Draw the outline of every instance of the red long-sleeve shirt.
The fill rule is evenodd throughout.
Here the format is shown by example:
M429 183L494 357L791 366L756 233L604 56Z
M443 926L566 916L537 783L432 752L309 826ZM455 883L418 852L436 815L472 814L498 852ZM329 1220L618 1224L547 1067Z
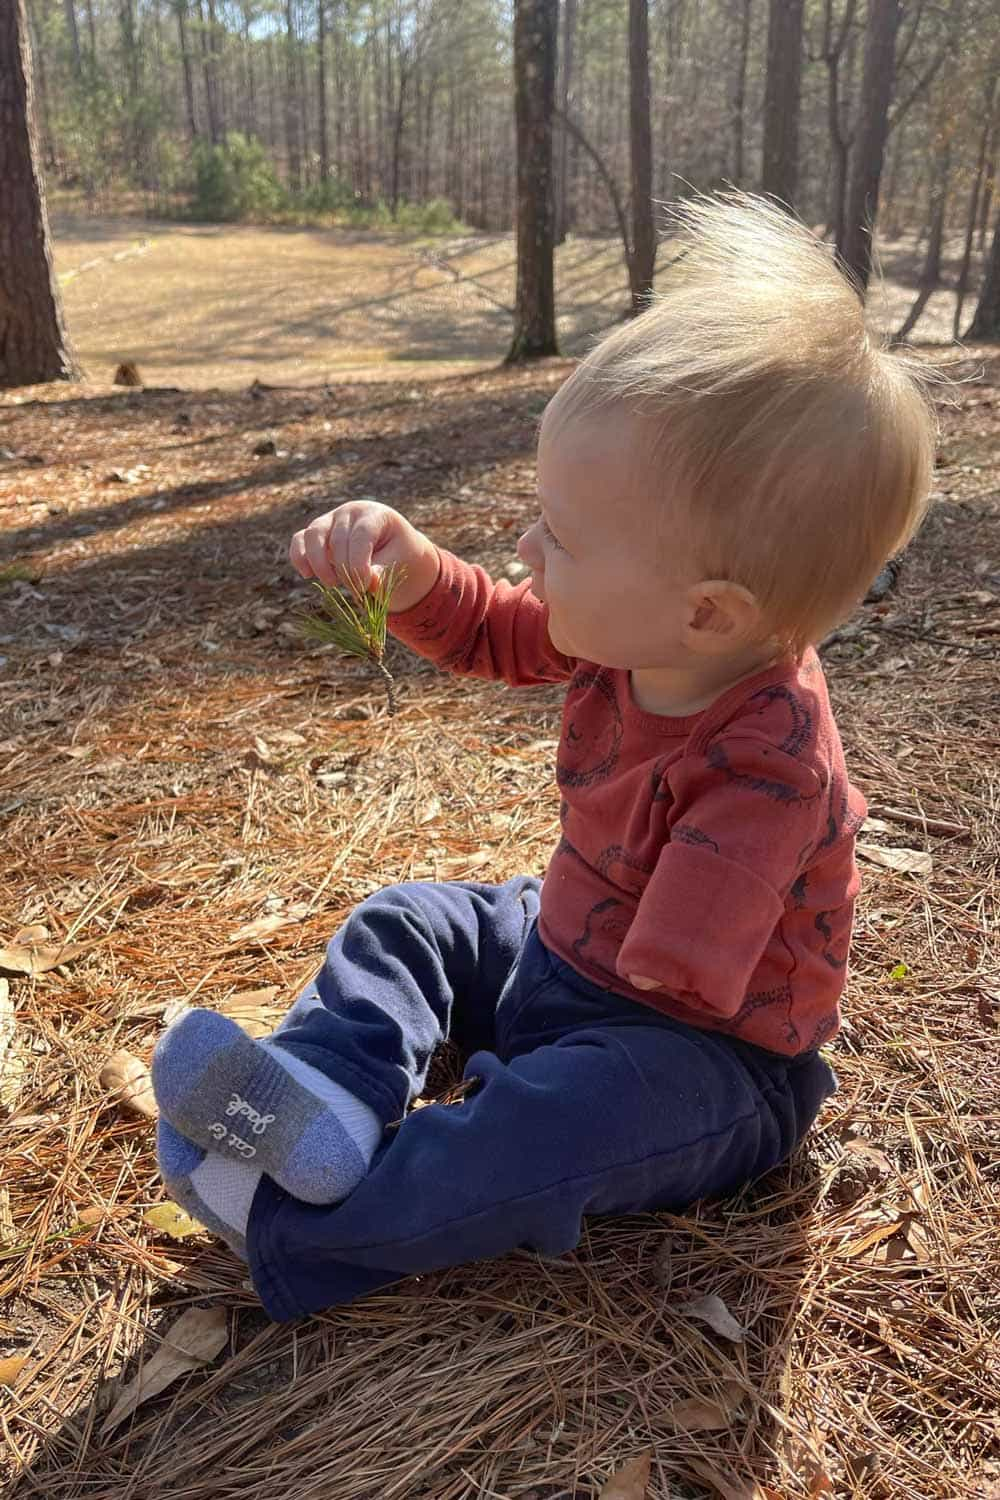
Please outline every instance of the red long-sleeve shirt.
M837 1032L857 883L853 839L866 811L864 800L850 785L819 659L812 650L799 662L788 658L740 682L699 713L678 719L644 712L633 701L628 672L568 658L551 645L546 608L524 585L494 584L484 572L442 551L439 581L420 604L390 618L394 635L446 670L524 685L569 680L555 774L561 793L562 836L544 878L538 931L546 945L592 982L696 1026L727 1032L770 1050L791 1055L819 1046ZM661 989L636 990L628 975L654 978Z

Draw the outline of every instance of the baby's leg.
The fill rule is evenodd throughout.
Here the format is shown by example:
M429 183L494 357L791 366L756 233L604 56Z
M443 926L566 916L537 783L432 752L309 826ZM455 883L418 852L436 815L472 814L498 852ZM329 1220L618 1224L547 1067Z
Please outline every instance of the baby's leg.
M583 1215L683 1208L702 1196L732 1192L786 1157L833 1086L829 1069L816 1057L802 1064L767 1057L759 1064L724 1040L665 1020L609 995L609 1017L566 1028L550 1014L560 999L550 983L545 992L548 1020L536 1034L555 1038L509 1060L484 1052L469 1060L468 1073L481 1076L482 1087L457 1106L434 1105L410 1114L350 1198L336 1207L308 1208L273 1193L266 1181L253 1206L248 1237L254 1282L270 1314L279 1319L296 1317L362 1294L400 1278L527 1246L553 1255L577 1245Z
M524 878L499 886L414 884L390 888L362 904L330 944L325 965L272 1038L256 1043L225 1017L203 1008L187 1013L166 1032L153 1057L153 1082L162 1113L175 1130L205 1151L266 1173L295 1197L307 1203L328 1204L344 1198L364 1176L386 1123L402 1116L410 1099L422 1089L433 1048L450 1033L456 998L467 1015L458 1030L491 1044L495 1011L515 969L520 950L537 909L537 882Z

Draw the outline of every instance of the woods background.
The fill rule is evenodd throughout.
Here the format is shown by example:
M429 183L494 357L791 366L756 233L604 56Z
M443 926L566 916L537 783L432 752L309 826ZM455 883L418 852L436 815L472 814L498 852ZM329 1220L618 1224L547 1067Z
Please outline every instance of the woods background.
M49 185L78 189L95 209L129 189L161 213L200 192L203 210L232 214L289 210L398 216L406 205L428 205L482 230L510 230L516 206L511 5L499 0L29 0L41 149ZM868 3L847 0L649 0L648 13L653 195L660 200L721 185L766 186L768 132L798 164L776 163L796 209L807 222L842 233L851 152L858 138ZM884 234L960 230L973 212L976 249L985 247L996 177L1000 18L993 0L913 0L900 10L880 216ZM616 231L618 224L609 181L627 198L629 180L629 6L620 0L561 0L557 105L555 157L557 235ZM212 193L209 147L238 153L252 137L262 144L242 203Z

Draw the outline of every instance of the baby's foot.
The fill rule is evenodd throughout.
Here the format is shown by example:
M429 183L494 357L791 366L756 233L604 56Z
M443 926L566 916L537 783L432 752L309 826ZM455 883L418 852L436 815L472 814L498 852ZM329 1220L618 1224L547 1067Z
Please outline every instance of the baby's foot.
M179 1133L162 1117L157 1124L157 1152L161 1174L171 1198L208 1229L226 1242L242 1260L248 1261L246 1234L252 1202L262 1175L260 1170L244 1162L235 1162L207 1153Z
M151 1063L154 1091L163 1115L180 1134L213 1155L237 1161L269 1175L291 1195L309 1204L329 1204L344 1198L365 1175L383 1128L376 1113L337 1083L269 1041L252 1041L232 1020L206 1008L186 1012L163 1034Z

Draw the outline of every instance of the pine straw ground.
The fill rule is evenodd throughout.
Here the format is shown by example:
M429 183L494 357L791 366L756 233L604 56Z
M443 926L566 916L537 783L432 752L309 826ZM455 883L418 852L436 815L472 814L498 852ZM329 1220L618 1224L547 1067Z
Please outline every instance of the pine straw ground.
M220 1005L242 991L275 985L274 1009L287 1004L316 963L325 937L366 892L409 876L498 878L543 867L558 820L551 774L559 695L449 681L395 650L402 712L389 720L379 687L360 667L300 646L292 618L304 595L284 561L290 532L334 497L371 492L397 503L443 542L500 570L533 503L532 424L565 365L407 386L167 395L52 388L0 404L0 516L9 568L0 595L4 848L0 941L33 923L81 950L38 978L9 977L16 1023L4 1077L0 1354L25 1357L0 1401L11 1495L80 1500L320 1500L591 1498L625 1459L652 1448L651 1495L949 1497L997 1494L999 1229L995 862L999 836L997 357L945 413L938 502L894 596L861 615L825 653L850 762L878 817L868 842L931 852L928 878L867 863L845 1028L834 1049L842 1087L798 1158L737 1198L670 1215L591 1223L577 1253L552 1263L527 1254L429 1276L293 1327L269 1325L232 1258L205 1237L175 1242L143 1223L159 1197L150 1125L108 1104L97 1074L115 1048L147 1056L175 1001ZM229 1310L229 1347L102 1439L102 1416L181 1311L199 1303ZM715 1293L748 1332L734 1343L685 1313L686 1302ZM691 1433L690 1397L717 1399L723 1425ZM236 935L263 915L288 919L265 933ZM278 451L251 453L269 431Z

